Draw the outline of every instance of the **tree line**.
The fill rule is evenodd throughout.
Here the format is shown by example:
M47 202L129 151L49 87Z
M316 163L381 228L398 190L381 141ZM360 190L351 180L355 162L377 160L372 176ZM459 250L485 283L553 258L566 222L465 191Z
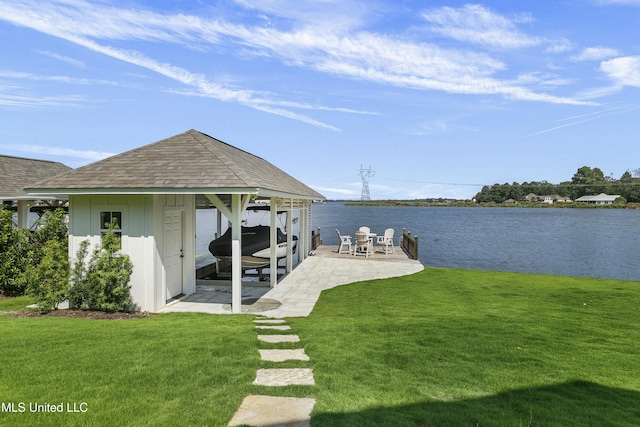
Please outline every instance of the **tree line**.
M616 179L612 176L606 176L601 169L584 166L579 168L570 180L556 184L550 183L546 181L518 182L500 184L486 185L474 196L477 203L490 202L501 203L509 199L518 201L528 194L533 193L539 196L547 196L556 195L574 200L585 195L596 195L602 193L613 195L619 195L627 202L640 202L640 168L624 172L620 178Z

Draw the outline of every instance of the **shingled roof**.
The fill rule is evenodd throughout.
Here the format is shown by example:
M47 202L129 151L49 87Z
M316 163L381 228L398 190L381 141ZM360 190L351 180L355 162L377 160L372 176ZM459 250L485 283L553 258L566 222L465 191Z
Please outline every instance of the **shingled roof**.
M184 133L93 163L52 179L38 183L26 191L41 193L86 194L120 193L137 194L162 193L221 194L244 193L269 196L311 199L325 199L322 195L261 158L202 133L193 129Z
M61 163L49 161L9 156L4 155L0 155L0 200L10 200L23 199L27 198L24 188L34 185L38 182L69 171L71 168Z

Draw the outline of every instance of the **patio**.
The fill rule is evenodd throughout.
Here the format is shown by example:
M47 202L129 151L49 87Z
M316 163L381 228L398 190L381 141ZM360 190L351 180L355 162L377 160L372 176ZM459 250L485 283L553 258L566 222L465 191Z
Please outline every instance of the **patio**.
M424 268L421 263L408 257L400 248L396 247L394 254L375 253L368 257L356 257L346 254L337 254L338 247L322 245L316 249L314 256L309 256L289 274L274 288L270 288L267 282L242 280L242 312L277 318L304 316L309 315L323 290L359 281L400 276L416 273ZM196 293L169 304L160 310L161 313L174 312L198 312L216 314L231 314L231 284L220 281L197 280Z

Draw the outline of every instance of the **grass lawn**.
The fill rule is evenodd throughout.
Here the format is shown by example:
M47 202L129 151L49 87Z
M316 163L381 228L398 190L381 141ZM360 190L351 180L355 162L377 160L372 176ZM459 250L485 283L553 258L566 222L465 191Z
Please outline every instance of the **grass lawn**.
M2 333L2 347L0 359L0 403L14 402L17 411L19 401L27 405L23 413L0 413L0 426L98 426L102 425L125 426L219 426L226 425L251 388L259 358L252 316L217 316L202 314L168 314L139 319L123 320L99 320L56 317L15 318L0 314L0 329ZM77 404L79 408L86 401L86 413L30 413L29 403L50 404Z
M257 349L269 347L258 343L251 315L170 314L130 320L99 320L50 317L16 318L0 314L2 345L0 356L0 402L87 404L85 413L28 413L0 413L0 426L39 425L149 425L153 426L190 425L225 426L249 393L317 397L312 417L312 426L640 426L640 282L430 268L412 276L353 284L324 291L309 318L287 318L293 332L299 335L311 362L260 362ZM258 367L314 367L315 387L265 388L251 385ZM3 299L0 311L16 311L15 303ZM296 348L301 344L273 344L279 348Z
M25 296L20 296L22 297L8 298L4 299L0 299L0 312L22 311L27 310L26 306L34 303L34 301L31 297Z
M307 318L289 319L289 323L300 336L314 367L317 403L313 413L313 425L332 426L382 425L397 426L640 426L640 283L565 277L429 268L420 273L402 278L365 282L332 289L323 293L312 314Z

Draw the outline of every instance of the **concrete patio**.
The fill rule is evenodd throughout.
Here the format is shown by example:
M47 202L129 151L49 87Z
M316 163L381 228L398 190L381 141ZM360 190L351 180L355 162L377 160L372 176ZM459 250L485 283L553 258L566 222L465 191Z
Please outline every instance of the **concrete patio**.
M243 282L242 289L242 312L267 316L273 318L297 317L309 315L323 290L346 284L360 281L401 276L416 273L424 268L419 261L411 259L397 246L394 254L375 253L369 257L357 257L347 254L337 254L337 246L326 246L322 245L315 252L314 256L310 256L279 282L275 288L270 288L267 283L253 281ZM196 293L180 299L161 309L160 313L175 312L199 312L217 314L231 314L231 285L218 282L203 280L198 280Z

